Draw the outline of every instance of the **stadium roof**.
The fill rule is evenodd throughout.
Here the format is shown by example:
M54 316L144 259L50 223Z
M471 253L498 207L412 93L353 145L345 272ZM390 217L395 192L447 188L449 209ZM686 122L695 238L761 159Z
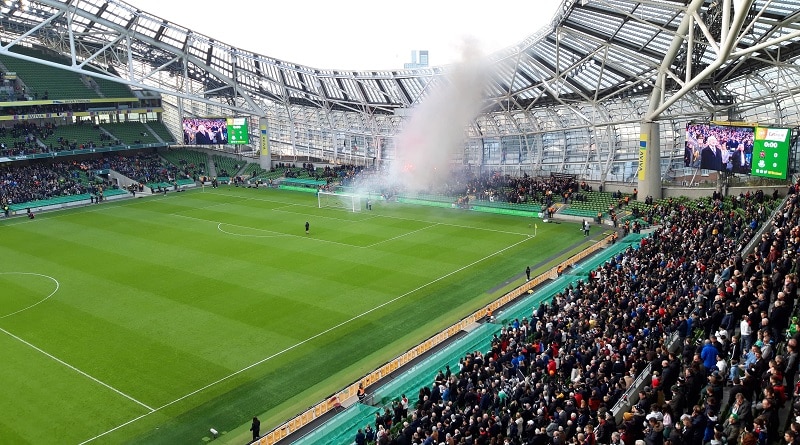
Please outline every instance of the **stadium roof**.
M662 85L665 91L679 91L691 84L705 93L698 107L714 110L731 104L723 84L767 67L795 63L800 49L800 0L565 0L550 25L522 42L491 55L491 80L486 87L488 100L484 112L509 112L549 106L599 102L634 95L645 95ZM447 66L416 70L340 71L306 66L297 61L285 61L229 45L217 38L203 35L117 0L2 0L0 7L0 53L9 53L16 45L29 44L43 46L71 57L73 70L83 70L85 62L101 66L109 76L143 88L162 87L164 92L216 100L257 114L263 101L372 114L392 114L398 108L410 108L420 102L435 83L446 79ZM187 78L200 87L185 91L175 87L175 78ZM521 21L509 19L511 25L522 26Z

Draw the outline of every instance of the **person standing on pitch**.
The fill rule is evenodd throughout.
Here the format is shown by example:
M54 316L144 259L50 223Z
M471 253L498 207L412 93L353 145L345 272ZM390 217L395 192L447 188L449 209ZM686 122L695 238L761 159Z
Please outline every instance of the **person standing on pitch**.
M253 441L256 441L260 436L260 422L258 418L254 416L252 422L251 426L250 431L252 431Z
M530 281L531 270L529 266L527 266L525 270L527 281Z
M306 221L305 224L305 230L306 234L309 234L310 225L308 221Z

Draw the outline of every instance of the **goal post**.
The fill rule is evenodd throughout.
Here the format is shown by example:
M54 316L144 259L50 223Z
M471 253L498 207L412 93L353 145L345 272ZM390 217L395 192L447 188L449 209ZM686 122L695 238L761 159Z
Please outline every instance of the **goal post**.
M319 191L317 195L318 197L318 204L319 208L343 208L349 211L356 212L360 212L362 209L361 197L357 194L345 193L337 193L325 191Z

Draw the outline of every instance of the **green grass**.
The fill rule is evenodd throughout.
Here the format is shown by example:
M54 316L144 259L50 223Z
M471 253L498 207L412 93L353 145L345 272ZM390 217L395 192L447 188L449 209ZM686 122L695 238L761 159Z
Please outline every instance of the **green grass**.
M318 209L315 195L272 190L225 187L143 198L38 215L34 221L20 218L0 221L0 349L4 352L0 391L0 436L10 443L82 443L203 444L210 427L231 434L220 442L245 442L241 427L254 415L262 416L262 433L319 401L496 297L489 292L500 284L522 279L524 266L541 264L584 241L575 224L540 224L536 238L531 237L527 218L379 202L372 212L353 213L335 209ZM304 234L304 221L311 222L311 235Z

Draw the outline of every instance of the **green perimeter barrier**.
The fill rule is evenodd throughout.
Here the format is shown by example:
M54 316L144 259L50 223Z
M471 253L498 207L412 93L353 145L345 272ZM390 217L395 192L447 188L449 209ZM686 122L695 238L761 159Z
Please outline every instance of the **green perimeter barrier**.
M313 193L315 194L319 191L315 188L311 188L298 186L285 185L281 184L280 186L279 184L279 189L284 190L297 191L302 192Z
M63 196L48 199L9 205L9 210L14 211L23 210L27 208L40 208L55 205L86 200L86 201L90 200L91 193L86 193L82 194ZM102 191L105 197L127 194L128 192L122 189L110 189Z
M356 432L358 428L362 428L374 421L374 413L377 408L367 405L357 403L347 408L344 412L338 414L318 428L294 442L291 442L295 444L311 444L315 443L334 444L352 444Z
M448 346L426 358L368 395L374 406L358 402L310 433L291 443L298 445L329 444L352 444L357 429L373 423L377 411L383 412L385 407L391 408L394 400L399 400L402 394L410 395L409 400L416 400L420 388L431 384L438 370L444 370L446 364L456 371L459 360L463 355L463 351L486 350L491 346L492 334L500 331L497 325L483 324L468 335L458 339Z
M463 337L458 338L439 350L431 353L418 363L413 365L407 370L378 388L371 393L373 403L378 407L391 406L394 399L399 399L403 393L411 395L411 399L418 395L419 389L432 383L439 369L444 371L446 365L450 365L452 370L457 370L459 361L464 355L465 351L486 350L491 346L492 334L499 331L497 326L486 323L480 325Z
M482 323L468 333L428 356L390 380L370 392L367 399L373 406L358 402L306 435L290 443L298 445L323 445L335 444L352 445L357 429L374 422L374 413L390 406L405 393L413 401L418 394L419 389L432 383L438 370L444 369L447 364L456 373L459 360L468 352L478 350L485 351L489 349L493 335L499 333L503 327L503 323ZM624 239L577 264L564 274L500 312L495 313L496 319L508 322L516 318L520 319L529 316L534 308L538 307L542 302L551 301L553 296L567 287L588 276L588 272L630 247L637 246L644 236L639 234L631 234Z
M327 184L327 182L322 180L307 179L297 178L286 178L281 181L281 183L291 186L303 186L316 189L320 186L323 186Z
M500 207L472 206L471 210L480 212L498 214L510 215L526 217L538 217L541 213L537 211Z
M528 205L520 206L502 202L490 204L471 204L469 210L486 213L500 214L527 217L540 217L542 210L535 205ZM455 208L462 209L454 204L455 199L447 199L447 197L435 197L429 198L421 197L397 196L397 202L443 208Z
M410 198L398 197L397 202L410 204L430 206L434 207L447 208L453 208L453 203L449 202L432 201L423 199Z

